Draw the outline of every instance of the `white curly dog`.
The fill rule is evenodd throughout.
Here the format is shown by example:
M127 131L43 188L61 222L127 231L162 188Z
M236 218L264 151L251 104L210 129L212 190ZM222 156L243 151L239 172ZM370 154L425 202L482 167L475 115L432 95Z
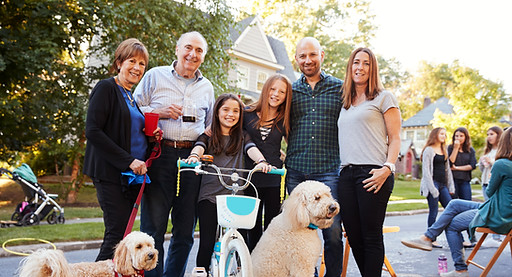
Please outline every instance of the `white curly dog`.
M322 244L316 228L325 229L332 225L334 216L339 213L339 205L330 193L330 188L321 182L313 181L304 181L297 186L283 204L282 212L273 219L256 246L251 255L255 277L306 277L314 275L314 269L322 250Z
M19 275L21 277L87 277L100 277L129 276L133 277L138 276L144 276L144 271L148 271L156 267L158 256L158 251L154 247L154 239L150 236L141 232L133 232L128 235L117 245L114 255L114 261L110 260L95 262L85 262L73 264L68 264L61 250L56 250L40 249L22 260Z

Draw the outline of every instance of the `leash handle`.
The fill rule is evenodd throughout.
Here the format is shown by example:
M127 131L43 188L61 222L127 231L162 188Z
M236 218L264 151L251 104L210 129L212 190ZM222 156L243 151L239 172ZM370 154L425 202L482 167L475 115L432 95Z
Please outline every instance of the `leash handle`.
M141 200L145 187L146 184L147 174L144 174L144 179L140 190L139 191L136 201L134 204L130 217L130 218L124 233L123 238L127 236L127 235L131 233ZM160 138L155 141L155 144L150 155L150 156L146 162L146 166L148 169L151 165L153 160L157 159L161 154L161 146L162 132L160 129L158 138Z

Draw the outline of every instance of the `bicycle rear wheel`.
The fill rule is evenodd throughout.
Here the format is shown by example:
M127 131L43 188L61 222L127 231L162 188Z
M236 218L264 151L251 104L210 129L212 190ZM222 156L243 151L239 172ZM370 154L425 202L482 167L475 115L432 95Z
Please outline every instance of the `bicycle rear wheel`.
M249 251L243 241L239 239L235 239L230 241L228 245L228 251L226 256L226 260L224 272L224 276L229 277L253 277L252 263Z

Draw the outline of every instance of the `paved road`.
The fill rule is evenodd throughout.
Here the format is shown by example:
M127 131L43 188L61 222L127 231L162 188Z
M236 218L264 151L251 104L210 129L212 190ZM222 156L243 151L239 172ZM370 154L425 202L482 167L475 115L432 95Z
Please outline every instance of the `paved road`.
M424 231L426 224L426 214L414 214L416 215L396 216L389 216L386 218L385 225L392 226L400 226L400 232L385 234L386 254L398 276L408 277L415 276L438 276L437 271L437 258L443 252L448 258L448 266L449 270L453 270L454 268L444 235L440 236L438 240L446 248L442 249L436 249L430 252L412 249L403 246L399 241L403 238L410 238L418 236ZM488 276L505 277L511 276L512 264L510 249L508 246L500 257ZM70 251L65 253L68 260L72 262L93 261L98 253L98 249L89 249L91 250ZM22 257L6 257L0 259L0 276L13 276ZM475 260L480 263L486 263L496 250L498 248L482 248ZM351 254L348 267L348 276L360 276ZM481 270L471 265L469 270L470 276L479 276ZM187 273L190 273L194 265L194 258L189 260ZM191 257L195 257L197 250L197 246L198 240L196 239ZM385 271L382 276L389 276ZM468 251L465 255L470 255Z

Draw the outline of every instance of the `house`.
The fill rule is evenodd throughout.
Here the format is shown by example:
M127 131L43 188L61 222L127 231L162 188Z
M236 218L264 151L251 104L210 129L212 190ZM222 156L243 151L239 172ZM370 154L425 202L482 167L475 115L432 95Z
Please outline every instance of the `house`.
M419 178L420 169L420 164L418 163L419 159L418 153L416 153L416 149L411 139L403 139L401 142L401 146L400 150L399 157L396 163L396 172L405 175L409 175L414 178Z
M233 87L243 95L253 101L258 99L262 88L267 78L276 73L280 73L286 76L293 82L297 79L287 53L284 43L279 40L266 35L260 21L257 17L253 16L245 19L239 22L236 27L231 29L230 36L233 42L232 48L228 50L234 65L228 72L228 81L231 87Z
M431 122L434 118L434 112L438 110L443 113L448 114L453 113L453 106L449 104L449 100L444 97L439 98L438 100L433 103L432 104L430 98L426 97L424 101L424 108L418 112L418 113L406 120L402 124L402 137L403 139L412 141L412 143L417 151L417 155L421 154L421 151L426 143L429 133L432 128Z

